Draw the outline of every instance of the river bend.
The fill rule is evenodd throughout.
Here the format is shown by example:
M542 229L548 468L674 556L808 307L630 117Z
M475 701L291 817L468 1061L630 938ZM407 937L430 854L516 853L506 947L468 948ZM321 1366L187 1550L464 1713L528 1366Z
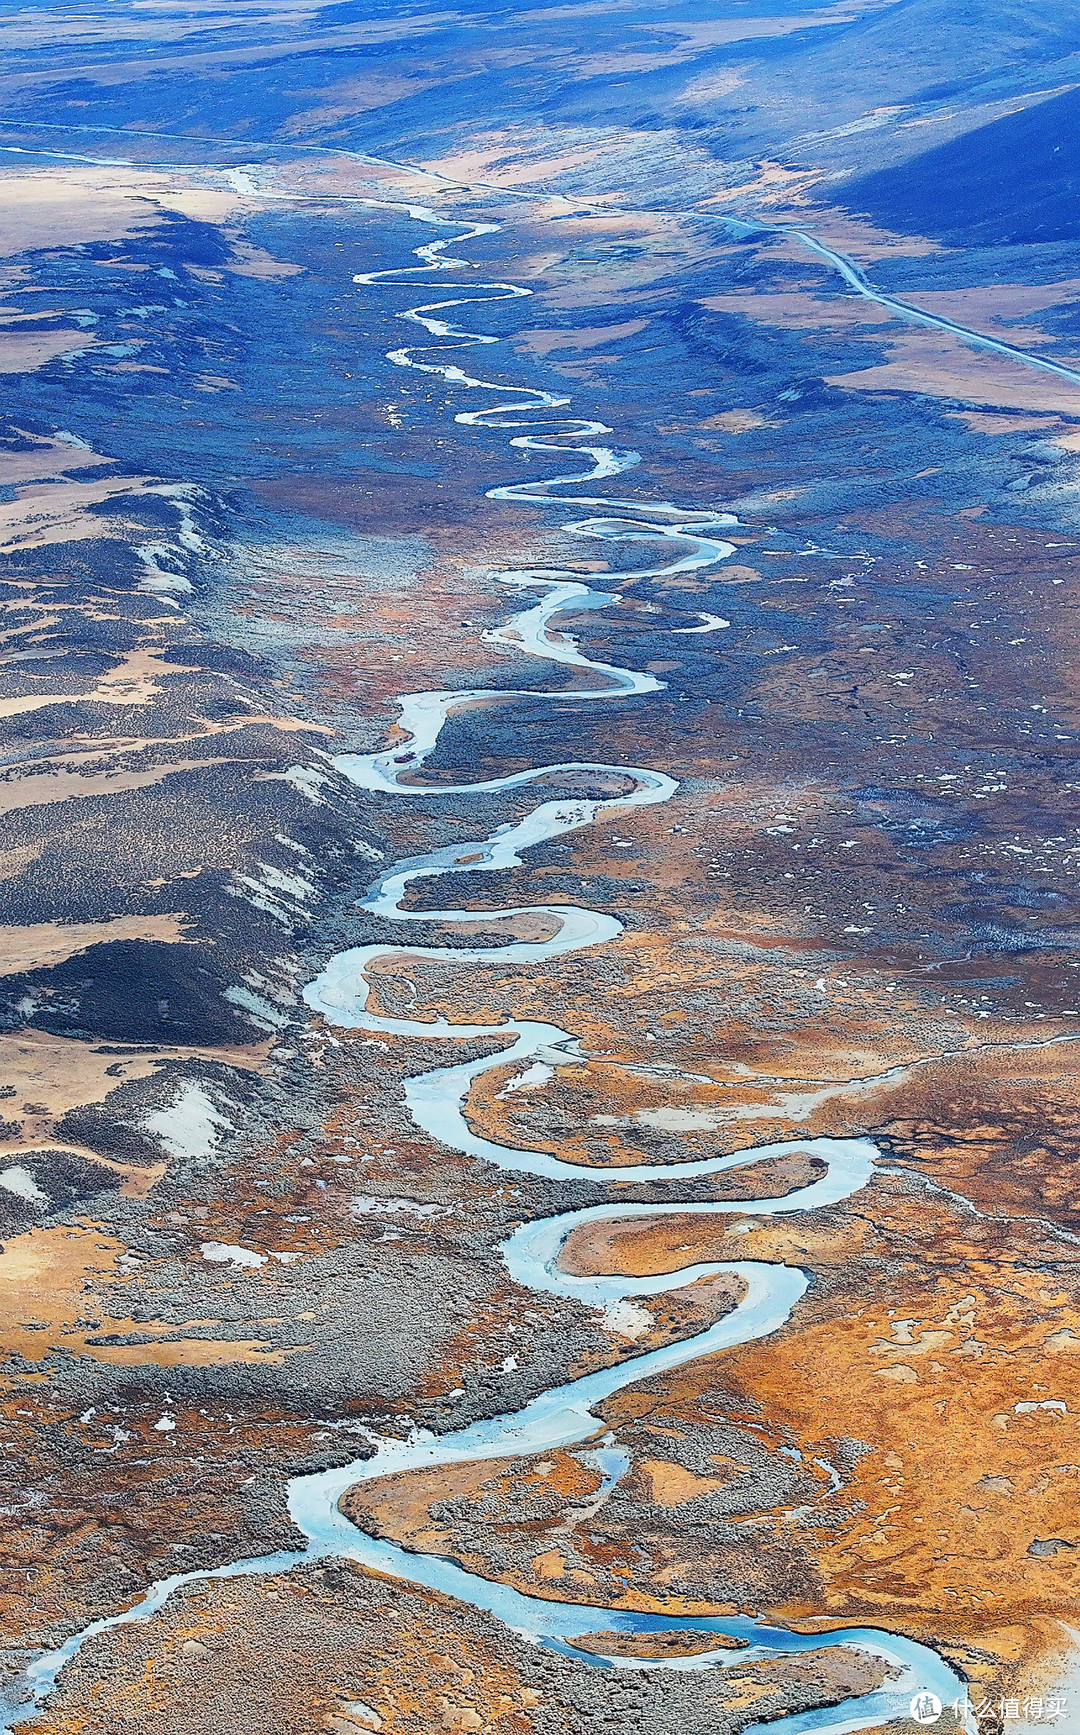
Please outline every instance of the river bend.
M799 1269L754 1261L699 1263L656 1277L573 1276L558 1264L566 1238L583 1223L667 1214L794 1213L840 1202L867 1184L879 1153L868 1139L800 1138L676 1165L646 1163L618 1169L619 1182L678 1182L804 1151L826 1160L825 1176L783 1198L637 1205L599 1203L521 1225L501 1248L509 1274L521 1286L604 1308L630 1298L664 1293L722 1271L741 1279L744 1296L728 1314L699 1333L542 1392L517 1412L483 1420L442 1436L419 1432L406 1440L372 1437L375 1454L330 1471L295 1477L289 1486L289 1508L307 1546L159 1580L133 1608L95 1622L31 1663L0 1718L2 1730L24 1725L53 1686L60 1671L95 1634L151 1618L184 1584L281 1571L327 1556L342 1556L415 1585L430 1587L495 1616L518 1634L592 1667L698 1670L844 1645L886 1662L892 1674L882 1689L847 1702L754 1726L761 1735L846 1735L907 1714L912 1694L927 1688L947 1703L964 1694L964 1683L934 1650L877 1628L853 1627L807 1637L745 1617L666 1617L527 1596L448 1561L368 1537L344 1517L338 1503L350 1486L426 1466L509 1457L592 1441L612 1479L620 1473L622 1455L605 1446L596 1406L629 1384L780 1330L808 1285ZM468 393L496 394L499 402L457 413L456 422L508 433L514 449L571 461L554 476L493 488L490 499L591 510L561 525L571 538L649 545L660 560L623 577L654 576L716 565L734 551L723 533L738 521L725 510L628 500L586 491L636 465L639 454L606 443L612 430L600 422L558 416L570 399L473 375L462 363L469 351L501 340L466 330L444 315L471 304L527 297L531 290L504 282L466 282L450 297L414 305L398 315L435 341L391 350L390 363L431 373ZM504 1170L607 1186L610 1176L543 1151L506 1148L473 1132L464 1107L472 1082L486 1070L518 1062L558 1067L582 1056L575 1035L548 1023L512 1019L492 1025L394 1018L369 1009L368 967L375 958L402 955L476 964L532 964L611 941L623 931L617 917L569 904L528 906L529 916L545 915L555 932L543 941L515 940L493 949L381 944L351 948L334 956L303 994L310 1009L335 1026L442 1042L499 1035L506 1045L481 1059L449 1063L408 1079L405 1099L414 1122L437 1142ZM449 716L481 701L546 696L541 688L406 693L399 700L400 739L390 750L337 757L336 768L363 789L419 799L498 792L595 773L630 784L620 795L541 800L526 817L481 839L444 848L391 871L373 885L362 907L392 921L485 922L525 914L523 909L405 911L400 903L411 883L461 872L497 873L520 863L522 851L590 824L601 812L665 802L678 784L659 770L568 761L471 784L427 786L415 780ZM529 567L491 575L525 603L507 624L485 635L497 647L582 671L591 684L558 692L560 703L594 704L649 694L664 685L653 676L593 661L551 623L562 611L615 604L618 592L597 590L578 570ZM663 1660L598 1656L573 1644L598 1628L624 1633L693 1630L744 1639L749 1646ZM356 276L360 288L403 286L474 266L447 249L498 229L495 223L477 222L416 248L417 265ZM426 225L447 226L435 211L413 204L408 215ZM698 631L722 630L728 623L707 615Z

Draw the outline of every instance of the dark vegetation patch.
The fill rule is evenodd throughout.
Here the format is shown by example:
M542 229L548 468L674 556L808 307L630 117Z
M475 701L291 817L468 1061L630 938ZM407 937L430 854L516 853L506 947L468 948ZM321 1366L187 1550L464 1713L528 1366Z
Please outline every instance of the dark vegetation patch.
M250 1039L250 1027L238 1019L222 996L223 980L212 967L213 948L140 941L112 941L91 948L52 967L5 979L0 1014L11 1029L28 1022L53 1034L145 1042L154 1040L188 1044L238 1044Z
M957 246L1060 241L1080 236L1080 93L1075 89L967 133L896 167L845 182L834 196L835 202L888 228L937 238Z
M125 1178L123 1173L67 1150L51 1149L42 1151L20 1152L0 1159L0 1236L11 1236L24 1232L53 1212L88 1200L100 1193L116 1190ZM150 1160L156 1160L157 1152L151 1147Z

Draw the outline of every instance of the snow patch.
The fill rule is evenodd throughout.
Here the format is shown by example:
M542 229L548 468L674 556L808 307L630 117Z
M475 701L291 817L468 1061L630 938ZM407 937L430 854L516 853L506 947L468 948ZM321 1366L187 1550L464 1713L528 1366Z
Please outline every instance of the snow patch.
M36 1205L46 1206L50 1204L49 1196L38 1187L31 1172L21 1165L12 1165L0 1172L0 1186L13 1195Z
M314 768L295 764L282 774L281 780L290 784L317 806L325 803L325 798L320 792L323 787L332 781L330 777Z
M142 1123L145 1129L157 1135L168 1154L175 1158L193 1159L208 1156L219 1141L223 1130L233 1130L233 1124L222 1114L199 1084L192 1080L184 1080L172 1106L154 1111Z
M655 1109L638 1110L631 1116L594 1115L591 1121L593 1125L613 1128L637 1125L664 1132L683 1133L716 1129L732 1118L732 1111L718 1108L679 1108L663 1106Z
M436 1204L422 1205L413 1200L402 1198L387 1199L375 1196L357 1195L351 1199L351 1211L354 1216L362 1216L378 1212L390 1214L402 1213L421 1218L428 1218L444 1213L448 1208Z
M629 1300L622 1299L607 1306L602 1312L601 1323L604 1330L631 1340L636 1340L655 1327L655 1317L646 1309Z
M684 1132L715 1129L723 1124L726 1117L722 1111L706 1109L684 1109L669 1107L662 1107L657 1109L636 1111L634 1121L639 1125L663 1131Z
M253 993L249 989L236 985L225 989L223 997L227 1000L245 1010L257 1025L267 1031L279 1030L289 1022L288 1018L269 1004L264 998Z
M363 1701L353 1701L343 1705L343 1711L352 1722L362 1727L377 1732L383 1728L383 1720L377 1711Z
M263 883L261 887L255 882L240 875L236 876L258 890L270 889L302 902L311 897L316 889L311 880L298 874L291 874L283 871L266 862L259 862L258 868Z
M536 1062L510 1080L498 1094L500 1100L519 1090L526 1089L534 1089L544 1085L554 1076L554 1067L542 1062Z
M241 1268L257 1268L267 1264L267 1257L248 1248L215 1242L208 1242L201 1245L200 1251L204 1260L215 1263L229 1263Z

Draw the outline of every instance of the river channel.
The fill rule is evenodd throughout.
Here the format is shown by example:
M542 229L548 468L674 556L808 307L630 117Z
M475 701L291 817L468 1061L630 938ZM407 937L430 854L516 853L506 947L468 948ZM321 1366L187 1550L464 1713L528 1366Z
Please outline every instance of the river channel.
M697 1264L656 1277L573 1276L558 1263L566 1238L584 1222L693 1213L791 1214L837 1203L866 1187L880 1152L868 1139L801 1138L675 1165L646 1163L618 1169L618 1181L671 1183L805 1151L826 1161L824 1176L785 1197L722 1203L596 1204L521 1225L502 1246L503 1259L516 1284L602 1308L679 1288L721 1271L736 1275L746 1291L731 1312L699 1333L542 1392L523 1408L446 1434L373 1439L374 1453L342 1467L292 1479L288 1506L307 1546L159 1580L133 1608L93 1623L29 1665L0 1719L2 1730L25 1725L83 1644L105 1630L150 1619L183 1584L282 1571L326 1557L342 1557L489 1612L517 1634L594 1668L706 1670L843 1645L887 1663L891 1676L879 1690L834 1707L771 1720L750 1735L843 1735L906 1716L914 1693L929 1690L946 1704L965 1697L965 1683L933 1649L875 1627L852 1627L806 1637L751 1617L660 1616L527 1596L448 1561L363 1535L340 1511L339 1500L355 1484L434 1465L505 1458L573 1445L591 1445L609 1481L626 1466L595 1411L606 1398L639 1380L779 1331L808 1286L800 1269L755 1261ZM363 907L389 920L492 924L493 919L543 915L554 932L546 940L514 940L491 950L384 944L351 948L331 958L303 994L310 1010L336 1027L441 1042L500 1037L505 1045L480 1059L445 1064L407 1080L406 1103L414 1122L440 1144L504 1170L607 1187L608 1175L539 1150L506 1148L473 1132L464 1109L469 1089L483 1071L511 1063L555 1069L583 1058L575 1033L544 1022L510 1020L494 1025L390 1017L369 1009L368 966L397 954L469 964L529 965L611 941L623 931L617 917L566 904L470 910L402 910L401 901L414 882L463 872L496 874L520 863L522 851L589 825L601 812L666 802L679 786L665 770L567 761L472 784L430 786L417 780L448 716L484 702L543 697L542 689L417 692L399 698L399 733L389 750L336 758L337 770L370 793L429 800L569 783L619 788L615 795L543 799L518 823L398 866L371 887ZM422 328L431 341L390 351L391 364L435 374L464 393L496 394L497 402L457 413L456 422L509 434L512 448L571 461L554 476L492 489L494 500L590 509L560 526L569 538L648 545L661 562L634 570L634 578L712 567L734 552L724 535L738 521L727 511L627 500L585 492L637 464L638 454L605 443L612 430L600 422L560 417L570 399L478 377L461 365L467 352L501 340L465 330L445 315L470 304L521 298L533 292L508 282L465 282L448 297L407 308L398 316ZM495 647L579 670L586 684L559 692L559 702L610 703L659 690L656 677L592 661L552 623L562 611L609 607L619 600L570 567L508 570L491 576L526 605L486 636ZM600 1629L621 1634L693 1630L745 1641L747 1649L724 1647L678 1658L607 1657L576 1647L573 1641ZM495 231L500 225L478 221L415 249L417 265L356 276L358 289L388 289L476 268L447 249ZM413 204L407 214L424 225L447 226L435 211ZM706 615L692 631L722 631L728 623Z

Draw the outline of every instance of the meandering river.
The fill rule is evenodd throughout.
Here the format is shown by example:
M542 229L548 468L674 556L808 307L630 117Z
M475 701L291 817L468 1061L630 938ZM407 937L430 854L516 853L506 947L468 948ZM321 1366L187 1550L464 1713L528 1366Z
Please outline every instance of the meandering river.
M94 1623L29 1666L0 1721L9 1730L31 1718L63 1668L95 1634L150 1618L185 1584L280 1571L327 1556L342 1556L415 1585L434 1588L495 1616L518 1634L593 1667L698 1670L845 1645L888 1663L892 1676L881 1689L834 1708L802 1713L760 1725L761 1735L845 1734L906 1715L913 1694L926 1689L946 1703L964 1696L964 1683L934 1650L877 1628L853 1627L807 1638L749 1617L664 1617L530 1597L453 1564L363 1535L339 1511L340 1497L354 1484L425 1466L502 1458L603 1439L597 1405L631 1383L780 1330L808 1286L801 1270L757 1261L698 1263L659 1277L573 1276L558 1264L565 1239L582 1223L675 1213L796 1213L839 1202L868 1184L878 1152L866 1139L802 1138L699 1161L620 1167L618 1181L680 1182L805 1150L828 1163L824 1177L784 1197L724 1203L597 1204L521 1225L501 1249L510 1275L519 1285L605 1308L627 1299L663 1293L722 1271L740 1278L746 1293L725 1317L697 1334L548 1390L520 1409L443 1435L377 1440L374 1456L291 1481L288 1506L307 1546L162 1579L131 1609ZM372 887L364 907L392 920L490 924L493 918L543 914L554 932L546 941L514 940L493 950L400 945L354 947L333 957L304 993L310 1009L336 1026L445 1042L499 1035L506 1045L490 1056L440 1066L407 1081L406 1100L414 1122L443 1145L501 1169L607 1187L610 1176L543 1151L508 1148L475 1134L463 1110L468 1091L481 1072L510 1062L558 1067L581 1056L575 1034L544 1022L512 1020L495 1025L393 1018L369 1009L368 967L375 958L404 954L465 964L533 964L616 939L623 925L611 915L563 903L486 911L401 909L402 898L414 882L462 872L496 874L519 863L522 851L590 824L600 812L668 801L678 784L656 769L564 762L473 784L427 786L416 780L449 715L482 701L545 696L539 688L412 693L400 698L400 740L388 751L338 757L337 769L364 789L424 800L569 783L623 788L623 794L541 800L526 817L483 838L441 849L388 873ZM573 538L648 544L661 563L636 569L635 578L714 566L734 551L723 535L737 520L723 511L578 493L630 469L639 455L604 443L611 430L602 423L558 416L571 400L529 387L516 390L470 373L457 357L501 340L465 330L444 315L470 304L528 296L529 289L503 282L456 284L453 296L407 308L399 317L422 327L432 341L391 351L393 364L438 375L452 386L498 400L457 414L457 422L509 433L513 448L558 455L572 467L551 477L492 489L491 499L593 509L561 526ZM560 703L597 704L655 691L662 685L652 676L593 661L551 623L562 610L611 606L618 593L598 590L573 569L527 568L493 575L527 604L487 638L500 648L581 670L590 684L559 692ZM624 1633L691 1629L743 1639L749 1646L669 1659L607 1658L576 1648L573 1641L599 1629ZM389 287L476 268L447 250L499 227L479 221L415 249L416 266L359 275L358 287ZM409 216L425 224L446 226L435 211L411 205ZM620 1454L600 1448L600 1460L613 1479L621 1471ZM722 630L727 623L708 615L699 630Z

